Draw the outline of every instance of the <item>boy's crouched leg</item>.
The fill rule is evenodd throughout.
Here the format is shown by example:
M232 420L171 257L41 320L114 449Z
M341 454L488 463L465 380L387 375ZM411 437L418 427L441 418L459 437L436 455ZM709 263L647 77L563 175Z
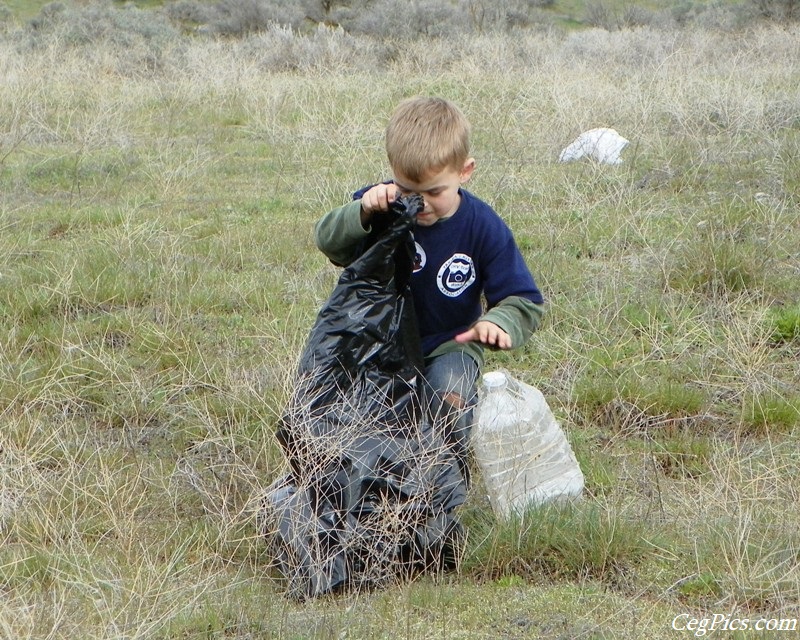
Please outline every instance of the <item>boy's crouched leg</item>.
M466 480L469 480L467 457L470 436L473 424L474 407L477 401L477 381L479 374L478 363L470 356L461 352L453 352L438 356L427 362L425 374L425 399L433 425L443 427L445 439L455 454Z

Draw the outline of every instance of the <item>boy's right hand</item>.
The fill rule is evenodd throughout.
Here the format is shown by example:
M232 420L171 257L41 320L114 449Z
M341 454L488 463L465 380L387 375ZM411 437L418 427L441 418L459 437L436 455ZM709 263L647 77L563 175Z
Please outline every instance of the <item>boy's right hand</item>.
M399 191L396 185L392 183L388 184L381 183L374 186L364 193L361 200L361 221L364 228L369 227L373 216L376 212L380 213L389 211L390 205L398 197Z

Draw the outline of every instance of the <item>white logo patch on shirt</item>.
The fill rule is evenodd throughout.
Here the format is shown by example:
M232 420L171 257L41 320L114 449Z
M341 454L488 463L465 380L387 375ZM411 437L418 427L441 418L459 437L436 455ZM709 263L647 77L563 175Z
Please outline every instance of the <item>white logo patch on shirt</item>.
M441 266L437 275L437 285L439 289L445 296L452 297L457 297L475 281L476 277L475 270L472 258L466 254L456 253Z
M415 242L415 246L416 254L414 260L413 269L414 274L419 271L425 267L427 260L426 252L423 249L418 242Z

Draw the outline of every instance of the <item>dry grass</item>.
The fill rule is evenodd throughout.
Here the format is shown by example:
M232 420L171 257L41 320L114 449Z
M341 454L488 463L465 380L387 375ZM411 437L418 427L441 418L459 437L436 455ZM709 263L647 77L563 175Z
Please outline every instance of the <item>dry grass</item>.
M800 593L797 474L798 336L778 326L775 312L797 305L799 282L800 108L797 97L800 33L792 27L742 33L627 31L474 38L469 51L444 39L409 48L352 41L324 31L303 40L275 32L240 42L182 40L161 48L156 68L141 67L148 50L114 48L103 42L77 49L55 39L27 49L10 33L0 43L0 586L0 636L18 638L355 637L672 637L671 620L682 611L796 617ZM463 517L474 524L464 571L446 577L299 606L286 601L268 569L272 561L255 527L252 507L285 466L272 432L287 403L296 359L315 315L338 276L311 243L311 223L362 184L385 177L381 132L386 115L401 96L440 93L460 103L473 123L478 171L471 186L508 220L550 303L546 324L525 349L488 359L542 389L567 430L588 479L585 504L569 523L594 554L583 567L575 544L489 521L492 538L479 538L487 510L477 489ZM621 167L556 163L557 153L581 131L611 125L632 141ZM540 514L542 527L563 532L565 515Z

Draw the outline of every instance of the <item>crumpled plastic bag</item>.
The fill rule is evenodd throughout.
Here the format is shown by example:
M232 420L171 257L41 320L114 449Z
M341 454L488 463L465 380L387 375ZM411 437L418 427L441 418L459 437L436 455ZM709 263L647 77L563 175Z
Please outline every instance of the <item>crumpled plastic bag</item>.
M616 165L623 163L620 155L623 149L630 143L615 130L609 128L595 128L582 133L570 144L561 151L558 162L569 162L585 157L589 157L601 163Z
M390 225L370 247L344 270L332 294L319 313L301 357L293 392L276 434L289 462L290 472L273 483L265 495L261 526L292 597L305 598L346 589L380 586L424 570L452 568L457 563L464 534L454 510L466 500L466 482L456 458L423 409L419 389L423 359L409 285L415 252L411 227L424 202L418 195L400 198L392 205Z

